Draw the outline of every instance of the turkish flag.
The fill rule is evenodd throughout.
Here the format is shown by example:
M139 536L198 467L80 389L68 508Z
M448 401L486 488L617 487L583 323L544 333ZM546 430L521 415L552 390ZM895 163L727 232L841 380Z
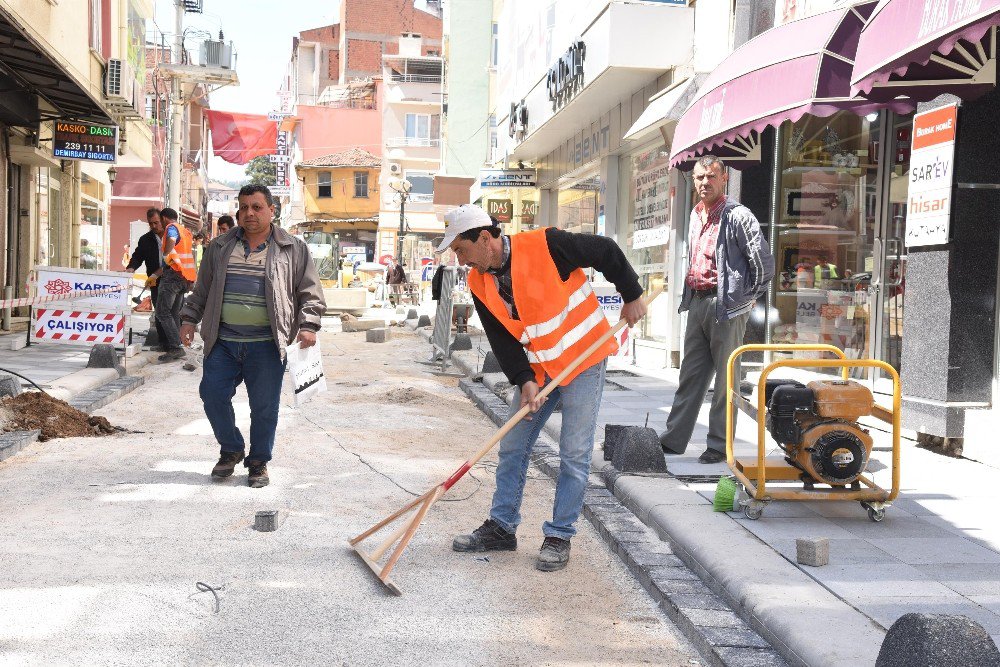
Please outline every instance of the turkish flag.
M257 115L205 110L209 123L214 155L234 164L246 164L256 157L276 153L278 128L276 122L268 119L266 115Z

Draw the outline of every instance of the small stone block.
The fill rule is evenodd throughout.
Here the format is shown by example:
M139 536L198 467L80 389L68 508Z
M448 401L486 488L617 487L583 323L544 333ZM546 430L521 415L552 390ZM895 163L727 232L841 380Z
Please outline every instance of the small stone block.
M796 541L796 559L798 563L814 567L821 567L829 564L829 538L798 538Z
M388 342L391 338L391 329L384 327L372 329L366 331L366 342L377 343L383 343Z
M472 343L470 335L466 333L456 333L456 334L450 346L452 350L460 351L471 350L472 348Z
M657 432L651 428L632 426L625 429L622 439L614 448L612 463L615 469L623 472L660 473L666 473L667 469L664 455Z
M260 511L256 512L255 517L254 529L260 532L273 532L276 528L276 521L277 511L273 510L268 510L266 511Z
M424 314L419 316L417 324L418 328L419 327L431 326L431 320L428 315Z
M0 397L12 397L17 396L22 393L22 388L20 379L13 375L4 373L0 375Z
M418 313L416 309L412 308L410 308L407 313L406 318L408 320L413 319L417 319L418 317Z
M118 360L117 353L113 344L96 344L91 348L87 368L118 368Z
M914 613L907 613L896 620L885 636L876 663L876 667L983 667L1000 665L1000 650L983 627L968 617L961 615Z
M495 355L494 355L492 351L486 354L481 371L483 374L496 373L502 372L502 369Z

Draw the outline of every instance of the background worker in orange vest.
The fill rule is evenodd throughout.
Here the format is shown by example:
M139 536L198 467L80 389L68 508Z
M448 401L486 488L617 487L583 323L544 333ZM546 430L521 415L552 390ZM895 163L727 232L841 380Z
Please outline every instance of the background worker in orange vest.
M509 381L516 387L511 411L529 405L533 414L515 426L500 442L495 491L489 519L472 533L454 538L454 551L516 550L516 530L521 520L519 511L532 447L555 407L561 400L560 465L551 520L543 524L544 540L536 564L537 570L556 571L566 566L589 475L598 410L602 395L607 357L618 349L613 336L546 398L537 398L541 385L561 372L610 328L583 269L595 268L617 287L625 303L620 316L631 326L647 312L638 278L620 248L607 237L570 233L549 227L507 237L498 225L478 206L464 205L446 214L447 232L437 251L454 250L460 263L470 267L468 281L476 308L492 349Z
M182 346L179 332L180 324L180 313L184 303L184 296L194 283L196 276L191 232L178 223L178 214L173 208L165 208L160 211L160 217L163 228L161 251L163 260L160 268L150 278L158 287L157 301L155 305L155 317L162 327L165 337L161 343L167 351L157 358L162 363L184 358L185 354Z

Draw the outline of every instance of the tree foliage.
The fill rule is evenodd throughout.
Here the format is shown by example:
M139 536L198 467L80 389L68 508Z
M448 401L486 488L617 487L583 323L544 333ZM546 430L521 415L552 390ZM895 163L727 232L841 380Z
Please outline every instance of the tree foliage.
M267 156L258 156L249 162L246 167L245 171L247 178L244 185L260 185L271 186L275 184L276 178L276 164L270 163Z

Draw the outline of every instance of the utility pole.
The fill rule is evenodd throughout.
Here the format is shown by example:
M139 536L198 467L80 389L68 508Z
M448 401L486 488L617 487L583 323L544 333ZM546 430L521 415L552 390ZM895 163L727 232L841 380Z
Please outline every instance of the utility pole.
M181 77L172 77L170 98L171 114L170 137L168 156L168 179L167 204L180 214L181 188L181 145L183 102L183 90ZM183 56L183 26L185 10L181 0L174 0L175 8L175 33L173 53L174 66L182 64Z
M405 230L405 204L409 193L400 190L400 218L397 248L398 246L396 261L401 265L405 266L403 259L403 245Z

